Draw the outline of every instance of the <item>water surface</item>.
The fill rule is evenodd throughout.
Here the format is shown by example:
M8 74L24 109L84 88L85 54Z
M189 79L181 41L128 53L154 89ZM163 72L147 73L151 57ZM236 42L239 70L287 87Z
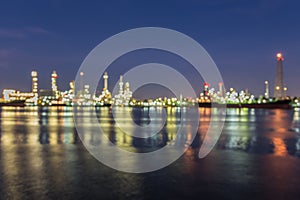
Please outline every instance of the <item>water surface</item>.
M158 171L144 174L130 174L116 171L100 163L88 153L82 144L73 125L72 108L62 107L37 108L31 107L20 108L12 107L2 107L0 113L1 132L0 149L0 199L80 199L86 198L109 199L198 199L202 198L235 199L299 199L300 195L300 118L299 110L261 109L228 109L226 123L221 136L214 150L205 159L199 159L197 155L210 121L211 109L207 108L199 108L200 116L198 133L191 146L181 158L171 165ZM115 144L126 150L136 152L145 152L152 151L174 141L182 110L174 107L167 110L168 115L166 127L156 136L149 139L137 139L125 134L114 125L110 108L100 108L99 113L99 119L108 132L109 139ZM136 123L147 123L147 109L136 111L134 115ZM89 133L85 139L93 144L93 137ZM126 165L126 159L119 162Z

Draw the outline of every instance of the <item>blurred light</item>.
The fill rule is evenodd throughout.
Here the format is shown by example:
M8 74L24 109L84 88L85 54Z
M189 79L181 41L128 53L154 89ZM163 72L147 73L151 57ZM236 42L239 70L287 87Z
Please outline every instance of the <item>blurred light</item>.
M277 53L276 56L278 61L280 60L284 60L283 59L282 53Z

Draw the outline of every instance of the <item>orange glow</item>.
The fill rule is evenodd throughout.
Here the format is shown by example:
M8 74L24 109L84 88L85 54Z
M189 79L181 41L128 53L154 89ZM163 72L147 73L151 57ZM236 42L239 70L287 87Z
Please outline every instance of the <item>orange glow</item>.
M274 149L274 154L277 156L284 156L288 155L288 154L285 143L284 143L283 139L279 138L273 138L272 141L273 141Z

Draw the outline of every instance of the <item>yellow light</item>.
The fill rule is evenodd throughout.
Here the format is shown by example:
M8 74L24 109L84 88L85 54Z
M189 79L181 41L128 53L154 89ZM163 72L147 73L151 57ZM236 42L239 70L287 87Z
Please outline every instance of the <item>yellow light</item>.
M284 91L287 91L287 87L284 87Z
M277 53L277 58L281 58L282 56L282 54L281 53Z
M283 60L283 56L282 53L278 53L276 54L277 60Z
M36 75L37 77L37 72L36 71L32 71L31 74L31 76L35 77Z
M276 86L276 90L279 90L281 88L278 86Z

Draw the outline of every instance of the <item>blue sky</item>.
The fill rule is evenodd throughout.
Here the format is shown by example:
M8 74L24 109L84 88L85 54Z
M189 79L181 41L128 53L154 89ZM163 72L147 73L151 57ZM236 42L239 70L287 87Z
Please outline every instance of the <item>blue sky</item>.
M40 88L50 88L50 73L54 68L59 75L58 84L61 89L67 89L69 81L75 78L76 72L84 58L94 47L107 38L122 31L133 28L150 26L170 28L184 33L198 41L208 52L214 60L222 73L226 87L234 87L238 89L247 89L256 94L263 93L265 80L269 80L272 86L275 78L276 61L275 56L278 51L282 52L285 58L284 64L285 82L289 89L288 94L300 96L299 80L300 72L300 44L299 40L300 32L299 14L300 2L279 0L269 1L232 0L200 1L193 0L187 1L168 0L164 1L131 1L127 0L119 1L55 1L7 1L0 4L0 89L9 87L27 91L30 90L30 71L35 69L39 72Z

